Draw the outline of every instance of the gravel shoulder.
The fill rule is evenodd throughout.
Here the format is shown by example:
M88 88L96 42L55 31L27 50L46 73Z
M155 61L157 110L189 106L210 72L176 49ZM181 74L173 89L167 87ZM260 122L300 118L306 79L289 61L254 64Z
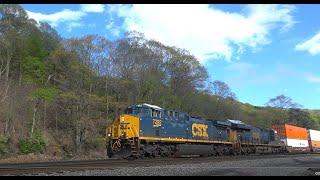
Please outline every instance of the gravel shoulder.
M320 154L314 155L300 155L272 158L274 157L268 157L256 159L245 159L232 160L232 158L226 158L226 160L220 161L216 161L213 156L212 161L207 159L205 162L191 163L186 162L175 164L171 162L167 164L165 163L150 165L135 167L118 167L102 169L67 172L45 174L39 174L39 175L62 176L305 176L320 175Z

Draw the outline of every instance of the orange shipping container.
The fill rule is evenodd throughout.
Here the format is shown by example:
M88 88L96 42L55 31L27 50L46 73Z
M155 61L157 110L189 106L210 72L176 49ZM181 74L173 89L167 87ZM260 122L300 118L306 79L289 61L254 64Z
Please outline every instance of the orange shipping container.
M306 128L304 128L287 124L282 124L284 125L276 125L272 126L274 130L276 130L281 138L297 139L304 140L308 140L308 133Z

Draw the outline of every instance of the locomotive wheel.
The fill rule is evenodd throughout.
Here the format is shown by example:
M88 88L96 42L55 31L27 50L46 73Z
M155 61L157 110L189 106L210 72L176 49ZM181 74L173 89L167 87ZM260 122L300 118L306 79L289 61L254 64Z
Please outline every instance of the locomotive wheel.
M106 149L106 155L109 159L110 158L114 155L112 150L109 144Z

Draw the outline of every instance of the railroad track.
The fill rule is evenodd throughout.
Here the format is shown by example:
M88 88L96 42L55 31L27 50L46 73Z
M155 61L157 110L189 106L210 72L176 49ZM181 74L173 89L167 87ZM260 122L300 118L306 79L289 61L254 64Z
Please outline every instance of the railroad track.
M145 167L159 165L168 165L188 163L218 162L230 160L235 161L244 159L249 160L265 158L281 158L291 156L306 156L312 154L284 154L280 155L254 155L232 156L206 157L201 157L173 158L161 158L149 159L127 160L114 159L98 160L72 161L64 161L46 162L28 163L6 164L0 164L0 175L34 175L44 173L48 174L53 173L57 173L67 171L77 171L95 169L113 169L121 167L139 167L143 166Z
M5 164L0 164L0 175L14 175L33 174L68 171L73 171L91 169L111 169L117 167L147 165L151 165L154 163L159 163L168 161L168 159L162 159L157 159L131 160L110 159L102 160L96 160L74 161L61 161L47 162L27 163Z

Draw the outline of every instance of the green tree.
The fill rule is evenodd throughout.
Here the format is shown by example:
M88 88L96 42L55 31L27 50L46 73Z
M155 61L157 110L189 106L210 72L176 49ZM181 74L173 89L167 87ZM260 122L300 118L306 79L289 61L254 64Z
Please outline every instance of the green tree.
M27 56L22 63L23 73L25 78L27 82L30 82L40 84L44 84L46 78L45 63L37 57Z
M40 108L40 104L43 104L44 110L44 127L45 129L46 113L46 109L47 103L52 103L57 95L58 94L58 90L55 88L50 88L46 87L48 88L39 88L35 90L31 93L30 98L34 103L33 114L32 122L30 136L33 137L36 125L36 121L37 113L39 113L38 110Z
M315 124L311 117L309 112L307 111L302 110L297 108L290 108L288 112L289 116L288 122L295 124L302 127L309 128L314 128Z

